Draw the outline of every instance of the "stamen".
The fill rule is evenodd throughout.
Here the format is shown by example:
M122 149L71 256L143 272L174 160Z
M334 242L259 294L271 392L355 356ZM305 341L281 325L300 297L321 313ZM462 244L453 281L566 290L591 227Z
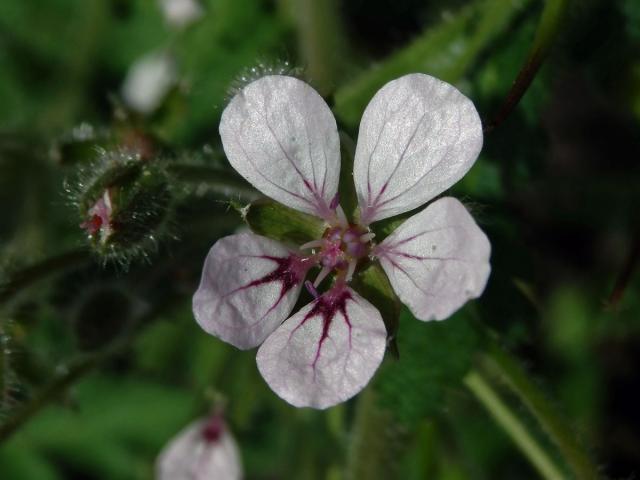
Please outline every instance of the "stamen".
M341 205L337 205L336 209L335 209L338 219L340 226L344 227L348 227L348 221L345 213Z
M304 284L308 292L316 299L320 296L317 290L312 283L308 280L304 282Z
M376 236L375 233L371 232L369 232L364 234L359 237L359 241L363 243L366 243L372 240Z
M346 279L347 282L351 281L357 265L357 261L356 259L352 259L349 261Z
M322 246L323 242L323 240L319 239L321 240L315 240L305 243L299 247L301 251L302 250L316 248Z
M324 280L331 271L332 269L328 267L324 266L321 270L313 284L314 287L318 287L320 283Z

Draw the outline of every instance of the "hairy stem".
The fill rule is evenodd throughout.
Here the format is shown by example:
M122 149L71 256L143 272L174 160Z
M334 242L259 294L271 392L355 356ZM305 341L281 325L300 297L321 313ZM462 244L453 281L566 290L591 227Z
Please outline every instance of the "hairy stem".
M392 412L383 409L378 406L375 392L372 388L368 388L359 397L348 457L346 479L351 480L365 479L372 480L384 480L390 478L398 478L398 460L403 448L407 443L408 432L395 421Z
M576 478L582 480L599 479L597 468L591 461L578 441L573 431L562 416L558 414L542 392L531 382L526 373L513 357L492 340L486 356L489 366L520 399L535 417L543 429L558 448Z
M532 47L507 96L497 114L486 124L484 129L485 133L492 131L504 121L515 108L530 86L548 53L568 11L570 0L547 0L541 16Z
M485 379L477 371L471 371L465 377L463 381L468 388L483 405L514 442L544 479L557 480L566 478L557 467L549 456L530 433L525 426L512 411Z

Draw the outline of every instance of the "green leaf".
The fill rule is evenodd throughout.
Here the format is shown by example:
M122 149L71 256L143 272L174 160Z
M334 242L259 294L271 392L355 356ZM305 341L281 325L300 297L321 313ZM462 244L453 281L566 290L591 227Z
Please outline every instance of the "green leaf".
M455 13L444 18L440 24L427 30L406 47L391 56L376 67L363 73L352 81L346 84L336 92L334 110L339 118L351 126L356 126L364 109L375 93L387 82L406 74L416 72L424 72L451 83L457 83L477 59L482 51L504 31L516 15L530 0L513 1L509 0L476 0Z
M245 221L254 233L276 240L291 244L298 245L321 238L325 229L325 225L323 221L317 218L290 208L265 198L243 207L235 206Z
M386 362L375 380L375 388L379 395L381 405L394 412L399 422L410 426L426 416L435 414L441 407L446 389L459 383L470 367L472 356L479 343L479 336L471 323L467 314L463 310L446 321L421 322L406 311L402 314L398 337L399 360Z

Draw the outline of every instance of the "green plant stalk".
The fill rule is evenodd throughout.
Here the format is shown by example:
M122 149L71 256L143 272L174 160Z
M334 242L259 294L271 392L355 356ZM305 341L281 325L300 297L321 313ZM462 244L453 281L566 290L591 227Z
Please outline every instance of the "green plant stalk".
M296 0L293 5L293 16L297 27L300 50L305 64L307 76L322 95L327 96L333 91L349 58L348 47L343 29L337 0Z
M395 421L393 413L380 407L373 388L369 387L360 394L357 405L357 409L348 453L345 480L385 480L391 478L398 478L398 470L399 460L403 447L409 443L407 439L408 434L405 429Z
M487 410L510 437L544 479L551 480L558 480L566 478L533 436L529 432L525 426L478 372L471 370L463 380L467 387Z
M555 410L544 395L529 379L526 373L514 358L499 346L495 341L491 340L486 356L489 366L520 399L535 417L543 429L557 447L574 474L575 478L582 480L590 480L599 478L598 470L589 458L580 444L571 428Z
M509 115L517 105L528 89L534 79L551 48L568 10L571 0L547 0L545 4L531 49L523 66L519 72L505 100L496 115L486 124L484 129L485 133L491 131L501 124Z
M4 285L0 285L0 305L10 299L21 290L30 286L40 280L45 278L50 275L70 267L82 264L90 260L90 252L84 249L77 249L52 257L48 258L36 264L14 273Z

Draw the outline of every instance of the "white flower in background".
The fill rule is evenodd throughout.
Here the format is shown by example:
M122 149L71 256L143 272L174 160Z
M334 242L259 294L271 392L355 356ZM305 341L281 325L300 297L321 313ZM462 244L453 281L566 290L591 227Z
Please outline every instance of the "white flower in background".
M160 6L167 23L173 27L179 28L183 28L196 21L203 16L204 12L203 8L197 0L159 0Z
M168 52L155 52L144 56L138 60L130 67L122 87L122 95L125 102L131 109L143 114L150 114L158 108L167 94L177 81L177 68L173 58Z
M198 420L188 426L169 442L159 456L156 462L156 480L240 480L243 476L243 472L239 450L221 415L215 414L210 417Z
M242 349L260 346L257 355L258 368L270 387L281 397L295 406L328 407L351 398L367 384L382 360L386 346L386 330L378 309L348 286L355 272L367 260L379 261L397 295L419 320L446 319L467 301L482 294L490 272L490 243L463 205L453 197L440 198L404 222L378 245L369 228L370 223L410 211L428 202L458 181L473 166L482 146L482 126L473 103L451 85L424 74L411 74L388 83L373 97L361 120L353 174L359 205L359 221L349 224L337 198L340 164L339 136L333 115L318 93L299 79L283 76L266 76L246 86L232 100L223 113L220 128L224 150L232 166L262 193L290 207L321 218L327 223L323 237L294 249L262 236L245 233L222 238L210 249L193 303L195 318L204 330ZM288 319L304 283L316 299ZM331 273L335 280L322 295L316 290ZM321 269L313 284L304 278L313 266Z

